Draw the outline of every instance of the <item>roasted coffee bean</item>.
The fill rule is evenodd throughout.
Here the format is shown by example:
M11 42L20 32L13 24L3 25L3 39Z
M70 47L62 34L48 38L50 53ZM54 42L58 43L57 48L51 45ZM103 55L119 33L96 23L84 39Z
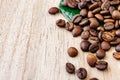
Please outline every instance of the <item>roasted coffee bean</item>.
M85 26L89 24L89 20L86 18L82 20L79 24L81 26Z
M115 19L120 19L120 12L118 10L114 10L112 14L112 18Z
M98 43L92 43L89 48L89 51L93 53L95 53L99 48L99 47Z
M104 19L102 15L100 14L95 14L95 16L99 21L103 21Z
M87 40L88 39L90 35L89 31L84 31L83 33L82 31L81 38Z
M87 72L85 68L79 68L77 71L77 75L79 79L85 79L87 76Z
M100 11L100 14L105 15L109 15L110 12L107 10L102 10L104 11Z
M78 3L78 8L81 9L88 7L87 6L87 1L80 1L82 2Z
M111 19L112 18L111 15L106 15L108 16L103 16L105 20L106 19Z
M106 51L108 51L111 47L109 43L105 41L104 40L101 44L101 48Z
M111 42L112 41L115 39L115 34L112 30L112 32L103 32L102 35L102 39L105 41Z
M120 60L120 52L114 52L113 55L114 58L118 60Z
M110 42L111 47L112 46L115 46L119 44L120 42L120 38L115 38L114 40Z
M120 52L120 44L118 44L115 48L116 51L119 52Z
M98 80L100 79L94 78L89 79L92 80Z
M73 16L71 22L75 23L73 24L77 24L82 20L82 16L79 14L75 14L77 15Z
M120 6L119 4L118 9L120 12Z
M116 29L119 28L119 20L116 20L115 23L115 27Z
M118 30L117 29L115 33L117 37L120 37L120 29L119 29Z
M96 62L96 65L95 65L98 70L103 70L107 69L108 65L109 64L105 61L100 61Z
M71 31L74 29L74 24L71 22L67 22L65 26L66 30Z
M110 6L110 1L106 1L104 2L103 2L101 6L102 10L108 10Z
M71 74L74 74L75 72L75 66L71 63L66 63L66 71Z
M90 65L88 66L95 67L95 63L97 62L97 59L95 55L91 53L90 52L87 56L87 63Z
M90 27L91 26L87 25L83 27L84 32L85 31L89 31L90 29Z
M88 18L93 18L94 16L92 12L93 11L88 11Z
M104 23L114 23L116 21L113 19L106 19L105 18Z
M77 36L81 35L82 31L83 31L81 27L80 26L76 26L72 31L73 38L74 37L78 37Z
M65 27L65 20L61 19L60 19L56 21L56 24L57 26L63 28L61 27Z
M74 47L70 47L67 52L69 53L67 54L71 57L76 57L78 54L78 50Z
M91 12L94 14L99 13L101 10L101 8L99 7L95 9Z
M101 26L100 26L96 28L98 29L96 30L100 31L104 31L104 28Z
M90 29L89 31L91 35L97 37L98 35L97 31L94 29Z
M80 14L81 16L86 17L88 12L87 9L81 9Z
M101 31L98 33L98 37L100 41L103 41L102 37L103 33L103 31Z
M71 8L77 8L78 6L78 2L75 0L68 0L68 1L67 5Z
M115 6L119 4L120 2L119 0L112 0L114 1L110 1L110 4L113 6Z
M95 43L99 43L99 41L98 37L95 37L91 36L91 38L90 36L88 40L91 44Z
M115 9L115 7L111 6L110 5L109 9L111 15Z
M106 54L104 50L100 48L96 53L97 58L102 59L104 58Z
M89 18L90 24L90 28L96 28L100 25L96 18Z
M112 30L114 28L114 24L112 22L108 22L104 24L104 26L105 30Z
M85 52L89 50L89 47L91 43L88 41L85 40L81 42L80 45L81 50Z
M88 9L92 10L98 7L98 3L96 2L94 3L88 7L90 8Z
M53 14L59 13L59 9L56 7L52 7L48 10L49 14L55 15Z

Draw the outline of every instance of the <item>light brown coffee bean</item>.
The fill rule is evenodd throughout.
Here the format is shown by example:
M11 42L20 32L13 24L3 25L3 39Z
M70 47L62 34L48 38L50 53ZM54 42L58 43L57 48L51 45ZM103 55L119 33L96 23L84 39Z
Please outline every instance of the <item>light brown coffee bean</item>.
M105 18L104 23L110 23L108 22L114 23L116 21L113 19L106 19Z
M102 10L104 11L100 11L100 14L106 16L104 15L109 15L110 12L107 10Z
M115 19L120 19L120 12L118 10L114 10L112 14L112 18Z
M120 60L120 52L114 52L113 55L114 58L118 60Z
M74 22L72 23L77 24L82 20L82 16L80 14L76 14L76 15L72 17L71 22Z
M113 17L111 15L107 15L102 17L104 17L104 19L111 19Z
M116 36L119 37L120 37L120 29L119 29L115 31Z
M96 30L100 31L104 31L104 28L101 26L100 26L96 28L98 29Z
M98 7L98 3L96 2L94 3L88 7L90 8L88 9L92 10Z
M104 4L101 5L102 10L108 10L110 6L110 1L106 1L102 3Z
M88 39L90 35L89 31L83 31L81 35L81 38L87 40Z
M108 51L111 47L109 43L105 41L104 40L101 44L101 48L106 51Z
M95 9L91 12L94 14L99 13L101 10L101 8L99 7Z
M113 6L114 6L118 5L120 2L119 0L114 0L109 3Z
M90 28L97 28L100 24L97 20L96 18L89 18L90 24Z
M78 51L75 47L71 47L67 49L69 50L67 51L69 56L72 57L76 57L78 55Z
M88 13L87 9L81 9L80 14L81 16L86 17Z
M72 31L73 38L74 37L78 37L77 36L81 35L82 31L83 31L81 27L80 26L76 26Z
M114 24L112 22L108 22L104 24L104 26L105 30L112 30L114 28Z
M118 9L120 12L120 6L119 4Z
M56 25L59 27L64 28L65 26L65 20L61 19L59 19L56 21Z
M115 9L115 7L114 6L110 6L109 9L111 15Z
M59 9L56 7L52 7L48 10L49 14L55 15L53 14L59 13Z
M92 12L93 11L88 11L88 18L93 18L94 16Z
M119 28L119 20L116 20L115 23L115 27L116 29Z
M85 18L78 24L81 26L85 26L89 24L89 20L86 18Z
M95 43L99 43L99 41L98 37L96 37L90 36L88 40L91 44Z
M99 21L103 21L104 19L102 15L100 14L95 14L95 16Z

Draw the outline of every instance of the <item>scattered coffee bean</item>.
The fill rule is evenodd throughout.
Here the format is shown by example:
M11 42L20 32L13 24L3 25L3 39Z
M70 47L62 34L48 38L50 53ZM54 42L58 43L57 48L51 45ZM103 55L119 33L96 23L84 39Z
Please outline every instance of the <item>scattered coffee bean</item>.
M99 48L99 47L98 43L92 43L89 48L89 51L93 53L95 53Z
M56 7L52 7L48 10L49 14L55 15L53 14L59 13L59 9Z
M109 43L105 41L104 40L101 44L101 48L106 51L108 51L111 47Z
M92 80L98 80L100 79L94 78L89 79Z
M79 79L85 79L87 76L87 72L85 68L79 68L77 71L77 75Z
M71 63L66 63L66 71L71 74L74 74L75 72L75 66Z
M120 60L120 52L114 52L113 55L114 58L118 60Z
M60 19L56 21L56 24L57 26L63 28L61 27L65 27L65 20Z
M73 24L77 24L82 20L82 16L79 14L75 14L77 15L73 16L71 22L75 23Z
M95 67L99 70L103 70L107 69L108 65L109 64L105 61L100 61L96 62L96 63Z
M85 40L80 43L80 48L83 50L81 51L85 51L85 52L89 50L89 47L91 43L88 41Z
M65 26L66 30L71 31L74 29L74 24L71 22L67 22Z
M111 47L112 46L115 46L119 44L120 42L120 38L115 38L114 40L110 42Z
M76 26L72 31L73 38L74 37L75 37L79 36L82 32L83 31L81 27L80 26Z
M120 12L118 10L114 10L112 14L112 18L115 19L120 19Z
M90 35L89 31L84 31L83 33L82 31L81 38L87 40L88 39Z
M78 54L78 50L74 47L70 47L67 52L69 53L67 54L71 57L76 57Z
M120 44L118 44L115 48L116 51L119 52L120 52Z
M100 48L96 53L97 58L102 59L104 58L106 54L104 50Z

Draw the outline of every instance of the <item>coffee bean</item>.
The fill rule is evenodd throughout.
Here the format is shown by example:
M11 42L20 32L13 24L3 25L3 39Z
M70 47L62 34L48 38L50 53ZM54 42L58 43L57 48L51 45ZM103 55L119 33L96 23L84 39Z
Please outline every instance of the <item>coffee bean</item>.
M117 29L119 30L115 30L117 31L115 32L116 36L120 37L120 29Z
M88 9L92 10L98 7L98 3L96 2L94 3L88 7L90 8Z
M94 78L89 79L92 80L98 80L100 79Z
M89 47L91 43L88 41L85 40L81 42L80 45L81 50L85 52L89 50Z
M103 16L105 20L106 19L111 19L112 18L111 15L106 15L108 16Z
M91 3L100 2L100 0L91 0Z
M106 51L108 51L111 47L109 43L105 41L104 40L101 44L101 48Z
M104 24L104 26L105 30L112 30L114 28L114 24L112 22L108 22Z
M100 11L100 14L105 15L109 15L110 12L107 10L102 10L104 11Z
M118 60L120 60L120 52L114 52L113 55L114 58Z
M102 10L108 10L110 6L110 1L106 1L102 3L104 4L101 5Z
M100 48L96 53L97 58L102 59L104 58L106 54L104 50Z
M79 24L81 26L85 26L89 24L89 20L86 18L82 20Z
M87 6L87 1L80 1L82 2L78 3L78 8L81 9L88 7Z
M120 52L120 44L118 44L115 48L116 51L119 52Z
M75 14L77 15L73 16L71 22L75 23L73 24L77 24L82 20L82 16L79 14Z
M94 16L92 12L93 11L88 11L88 18L93 18Z
M104 23L114 23L116 21L113 19L104 19Z
M104 28L101 26L100 26L96 28L98 29L96 30L100 31L104 31Z
M112 46L115 46L119 44L120 42L120 38L115 38L114 40L110 42L111 47Z
M115 19L120 19L120 12L118 10L114 10L112 14L112 18Z
M103 31L101 31L98 33L98 37L100 41L103 41L102 37L103 33Z
M71 63L66 63L66 71L71 74L75 73L75 66Z
M85 68L79 68L77 71L77 75L79 79L85 79L87 76L87 72Z
M107 69L108 65L109 64L105 61L100 61L96 62L96 63L95 67L99 70L103 70Z
M118 9L120 12L120 6L119 4Z
M84 32L85 31L89 31L90 29L90 25L87 25L83 27Z
M65 20L60 19L56 21L56 24L57 26L62 28L65 27Z
M97 31L94 29L90 29L90 31L89 31L91 35L97 37L98 35Z
M71 22L67 22L65 26L66 30L71 31L74 29L74 24Z
M79 3L75 0L68 0L68 1L67 5L71 8L77 8L78 4Z
M119 0L114 0L109 3L113 6L114 6L118 5L120 2Z
M96 64L97 60L96 56L93 55L95 54L89 53L87 56L87 63L90 65L88 66L95 67L95 62Z
M111 15L115 9L115 7L111 6L110 5L109 9Z
M73 38L74 37L78 37L77 36L81 35L82 31L83 31L81 27L80 26L76 26L72 31Z
M99 21L103 21L104 19L102 15L100 14L95 14L95 16Z
M99 13L101 10L101 8L99 7L95 9L91 12L94 14Z
M90 28L96 28L100 25L96 18L89 18L90 24Z
M99 48L99 47L98 43L92 43L89 48L89 51L93 53L95 53Z
M116 29L119 28L119 20L116 20L115 23L115 27Z
M91 36L91 38L90 36L88 40L91 44L95 43L99 43L99 41L98 37L95 37Z
M90 35L89 31L84 31L83 33L82 31L81 38L87 40L88 39Z
M71 57L76 57L78 54L78 50L74 47L70 47L67 52L69 53L67 54Z
M48 10L49 14L55 15L53 14L59 13L59 9L56 7L52 7Z
M80 14L81 15L84 17L86 17L88 12L87 9L81 9Z

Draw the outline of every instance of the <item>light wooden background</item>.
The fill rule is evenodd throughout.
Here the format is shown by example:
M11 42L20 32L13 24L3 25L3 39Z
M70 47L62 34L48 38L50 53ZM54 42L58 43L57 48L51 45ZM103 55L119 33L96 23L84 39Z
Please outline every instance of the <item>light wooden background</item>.
M107 70L103 72L99 71L94 68L90 68L86 62L86 54L88 53L84 53L80 50L79 45L81 40L80 37L76 38L72 37L71 33L63 29L58 28L55 24L55 21L60 18L64 19L64 18L61 14L55 15L57 16L52 16L48 14L48 9L53 6L58 6L59 2L59 0L0 0L0 80L79 80L76 75L70 75L66 73L65 66L66 62L70 62L74 64L77 70L80 67L84 67L86 68L88 72L88 76L86 80L90 80L88 79L92 77L96 77L102 80L120 80L120 62L116 60L112 57L112 53L115 49L111 49L108 53L107 51L107 55L105 59L109 64L108 70ZM67 54L67 48L71 46L72 46L76 47L79 51L79 55L75 58L70 58Z

